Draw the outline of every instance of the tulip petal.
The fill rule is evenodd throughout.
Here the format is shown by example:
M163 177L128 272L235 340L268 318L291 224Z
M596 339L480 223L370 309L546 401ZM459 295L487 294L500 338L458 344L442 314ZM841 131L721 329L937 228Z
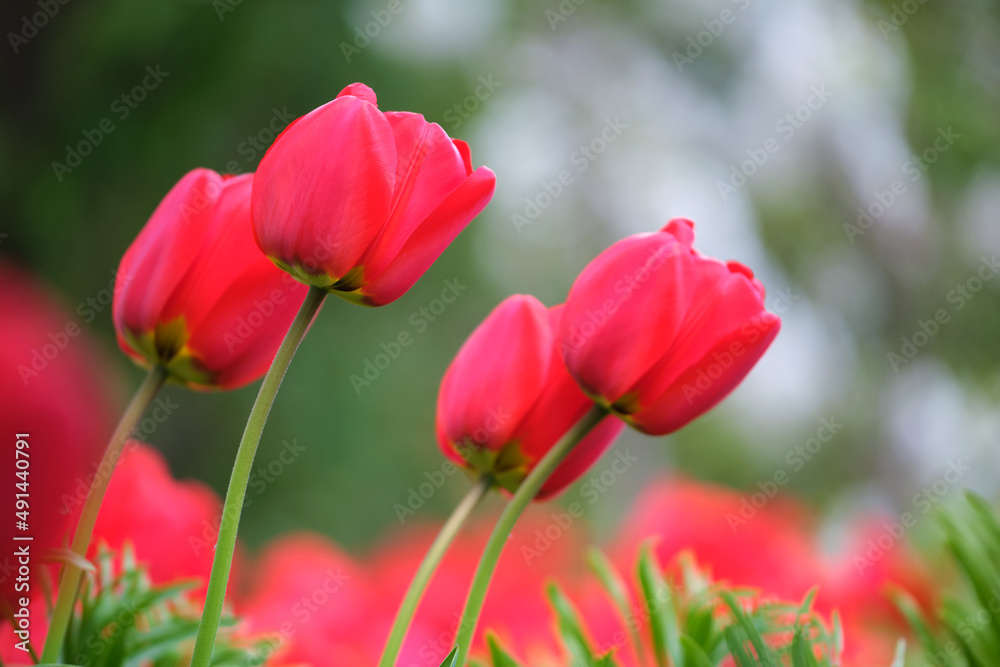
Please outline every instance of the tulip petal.
M420 224L382 274L370 277L368 283L361 291L372 305L382 305L392 302L404 294L426 271L473 218L480 213L492 197L495 187L495 174L487 167L480 167L456 189Z
M266 264L250 267L233 277L226 290L220 293L211 310L192 330L187 345L204 367L213 374L212 385L224 389L239 387L260 377L267 371L279 346L308 292L308 287L292 279L265 260Z
M508 443L544 388L554 345L546 308L534 296L514 295L504 301L480 324L463 345L446 372L440 388L437 409L437 425L440 445L445 452L452 456L454 446L460 444L474 444L478 449L496 451Z
M780 318L763 311L758 317L746 325L725 335L711 334L716 344L700 359L687 365L663 391L649 401L649 407L644 407L645 399L639 398L640 410L629 417L629 422L647 434L662 435L676 431L720 402L743 380L767 349L780 329Z
M221 294L235 279L234 274L248 267L271 264L257 247L253 239L250 217L250 198L253 174L245 174L221 182L217 196L208 210L210 217L190 268L173 290L159 314L159 320L164 323L182 315L189 331L197 327L199 322L212 311Z
M214 205L222 188L223 178L213 171L205 169L195 169L184 176L165 196L137 237L124 254L118 270L118 284L113 303L113 319L118 332L128 331L136 335L143 335L154 330L165 305L192 265L201 250L204 237L211 224Z
M377 107L377 98L373 89L362 83L354 83L345 87L337 96L337 98L348 96L352 96L367 102Z
M558 442L573 428L594 404L584 393L569 374L557 349L553 353L544 389L532 410L519 425L518 434L521 450L532 467ZM543 499L556 494L574 481L596 461L612 443L624 427L624 423L615 416L604 420L581 440L548 479L537 499ZM564 306L560 305L549 309L550 323L553 332L557 332L560 327Z
M748 269L734 263L727 265L717 260L695 254L692 269L686 276L688 280L687 291L697 296L685 314L678 334L669 350L651 364L650 370L632 387L633 399L644 405L653 401L679 376L713 349L718 349L718 339L753 323L765 313L762 301L762 289L754 279L747 277Z
M413 113L391 112L385 114L395 136L397 158L389 216L380 234L366 252L361 262L366 276L376 276L382 273L418 227L468 176L462 156L453 142L439 125L427 122L422 115Z
M379 232L388 216L396 157L395 141L388 120L373 104L352 95L344 95L311 112L286 129L262 159L254 181L252 200L252 214L257 241L266 255L329 284L347 274Z
M520 423L517 434L521 450L532 465L544 456L586 413L594 403L580 388L567 371L560 355L555 348L547 369L544 388L531 411ZM549 325L553 332L558 332L564 306L559 305L549 309Z
M570 372L587 392L610 405L626 394L651 366L669 350L680 331L692 298L689 288L695 267L689 247L670 234L654 233L629 237L611 246L588 265L574 283L566 303L560 335L563 357Z
M471 158L471 150L467 142L457 139L452 140L462 159L466 170L466 174L468 175L472 174L474 170Z

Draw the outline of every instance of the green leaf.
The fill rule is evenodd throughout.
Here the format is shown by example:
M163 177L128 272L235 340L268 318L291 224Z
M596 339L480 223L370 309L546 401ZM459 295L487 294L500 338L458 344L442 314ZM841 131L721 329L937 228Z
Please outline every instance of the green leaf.
M591 570L597 577L602 587L615 607L623 625L627 630L633 650L639 663L644 663L645 659L642 640L635 623L629 620L633 615L629 596L626 585L619 571L603 552L595 548L591 548L588 553L587 561Z
M759 663L747 651L745 645L747 641L745 633L741 631L739 626L732 625L726 627L724 630L725 639L737 667L757 667Z
M728 592L722 592L721 596L733 615L738 625L753 646L758 660L765 667L775 667L776 663L773 655L757 628L745 612L735 597Z
M812 645L804 635L801 630L797 630L792 641L790 650L793 667L818 667L818 663Z
M444 660L439 667L455 667L457 663L459 647L456 645Z
M686 635L681 635L680 642L685 655L685 663L690 667L714 667L714 663L701 646L690 637Z
M903 616L920 641L925 651L932 656L942 651L941 647L930 628L915 599L905 591L895 589L891 589L889 593L890 598Z
M497 637L492 632L488 632L486 636L487 642L489 649L493 667L524 667L519 663L501 646Z
M546 586L546 593L552 607L556 613L558 630L564 646L571 656L573 663L592 664L595 658L581 620L576 609L555 583L551 583Z
M684 656L680 644L680 634L673 592L663 577L651 543L648 542L641 547L638 569L640 583L650 617L651 629L655 659L660 667L684 667Z

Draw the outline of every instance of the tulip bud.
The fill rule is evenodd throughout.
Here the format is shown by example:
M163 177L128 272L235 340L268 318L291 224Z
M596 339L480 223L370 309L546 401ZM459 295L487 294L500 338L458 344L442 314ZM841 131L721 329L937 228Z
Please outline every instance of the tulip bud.
M632 236L613 245L592 261L575 281L566 303L559 333L564 361L570 373L588 395L645 434L660 435L676 431L717 404L737 386L763 354L780 329L780 319L763 308L764 288L748 268L735 262L724 263L693 250L693 222L675 218L659 232Z
M446 455L467 468L492 475L499 485L513 492L542 457L587 413L592 403L567 373L556 347L555 333L559 323L561 307L548 309L532 296L515 295L502 302L476 329L462 347L446 372L440 388L437 409L437 431L439 444ZM546 482L538 497L543 498L558 492L577 478L607 449L623 428L619 420L608 418L599 423L572 451Z
M227 178L205 168L190 171L171 189L123 257L119 268L113 304L113 318L120 347L141 365L160 364L167 368L173 378L195 388L234 388L254 381L266 372L308 289L274 267L256 246L251 229L249 204L253 174Z
M450 139L439 125L427 122L420 114L379 111L374 92L362 84L352 84L334 100L295 120L273 143L259 165L253 189L253 223L259 248L276 264L306 284L322 287L350 301L375 306L387 304L406 292L489 201L495 188L495 175L486 166L473 171L470 150L465 142Z

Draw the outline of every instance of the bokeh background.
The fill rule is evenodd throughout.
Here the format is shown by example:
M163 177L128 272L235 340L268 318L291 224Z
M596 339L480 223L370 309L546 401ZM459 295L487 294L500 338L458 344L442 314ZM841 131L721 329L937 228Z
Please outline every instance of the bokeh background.
M603 248L625 235L656 229L675 215L696 219L699 250L752 266L769 290L768 305L785 320L781 335L744 384L719 408L673 437L652 439L628 433L618 443L641 459L587 510L595 537L611 533L645 480L669 470L753 492L779 470L790 473L788 489L823 508L831 541L851 517L874 508L898 515L957 458L970 467L960 484L997 496L1000 426L1000 281L992 261L1000 247L1000 15L994 2L810 0L526 1L370 0L359 2L227 0L68 0L35 33L23 22L40 10L37 1L10 0L2 4L4 99L0 116L0 254L41 275L106 350L105 371L120 381L122 401L142 376L115 348L109 308L84 317L111 280L121 255L168 188L195 165L239 173L253 170L277 129L359 80L375 88L382 109L419 111L471 145L474 163L494 168L499 186L491 204L404 299L376 311L330 300L292 366L264 434L241 533L250 548L291 529L315 529L360 552L400 522L398 509L442 464L433 436L434 404L441 374L468 333L505 295L529 291L550 305L562 301L576 273ZM167 454L176 476L201 478L223 493L238 440L256 391L256 385L233 393L197 394L171 387L166 395L181 407L145 439ZM370 385L357 388L351 379L404 330L415 339ZM416 512L425 519L444 517L470 483L454 474ZM824 419L843 426L798 470L787 457L819 434ZM443 312L425 316L449 279L467 287ZM101 139L74 167L67 150L88 137ZM564 169L573 179L555 198L543 195ZM927 336L917 334L943 308L948 319ZM608 139L590 159L579 152L603 134ZM106 118L114 130L94 134Z

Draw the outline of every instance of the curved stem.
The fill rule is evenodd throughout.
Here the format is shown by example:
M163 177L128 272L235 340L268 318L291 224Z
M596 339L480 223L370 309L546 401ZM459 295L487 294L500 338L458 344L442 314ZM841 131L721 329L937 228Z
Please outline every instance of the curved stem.
M157 364L151 368L122 415L106 447L99 467L92 482L82 509L70 547L73 552L85 558L103 499L112 475L128 439L147 408L167 378L168 372L163 366ZM41 659L42 663L50 664L60 662L59 657L83 572L71 562L67 562L63 570L56 601Z
M442 527L419 567L401 604L393 625L378 667L393 667L400 651L407 632L421 600L423 594L447 549L472 511L486 495L494 482L490 475L484 474L458 505Z
M456 639L458 650L456 665L465 666L475 632L489 586L500 556L511 531L518 519L552 473L576 445L608 414L606 409L595 404L574 427L545 455L525 478L504 509L488 541L474 576Z
M327 293L323 288L311 287L276 354L268 371L264 378L249 416L237 453L225 500L205 602L191 661L191 667L208 667L211 660L217 633L221 618L235 547L240 517L256 451L271 407L284 376L298 347Z

